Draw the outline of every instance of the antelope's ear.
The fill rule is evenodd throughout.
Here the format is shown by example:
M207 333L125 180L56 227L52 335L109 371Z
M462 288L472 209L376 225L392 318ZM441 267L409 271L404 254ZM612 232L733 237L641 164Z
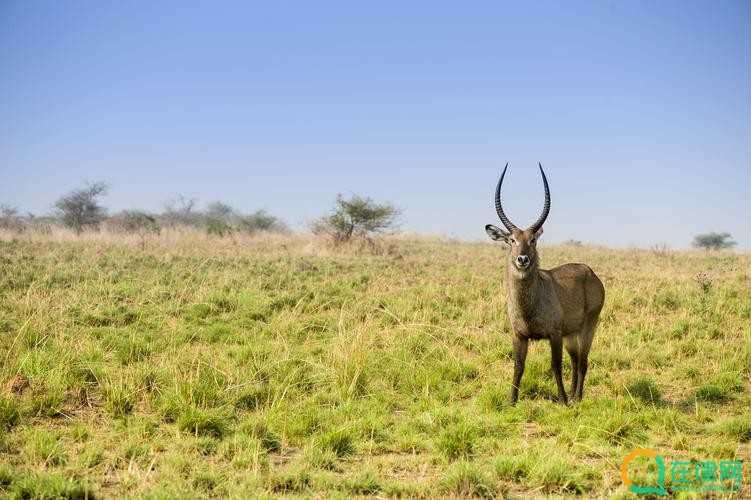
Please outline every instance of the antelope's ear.
M488 224L485 227L486 232L491 239L495 241L502 241L508 243L509 232L508 234L499 228L493 225Z

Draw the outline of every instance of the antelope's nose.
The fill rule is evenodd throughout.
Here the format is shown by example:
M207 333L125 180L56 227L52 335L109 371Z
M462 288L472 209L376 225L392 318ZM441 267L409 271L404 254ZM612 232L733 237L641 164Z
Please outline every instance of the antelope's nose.
M520 255L516 257L516 259L517 265L521 267L526 267L529 263L529 257L526 255Z

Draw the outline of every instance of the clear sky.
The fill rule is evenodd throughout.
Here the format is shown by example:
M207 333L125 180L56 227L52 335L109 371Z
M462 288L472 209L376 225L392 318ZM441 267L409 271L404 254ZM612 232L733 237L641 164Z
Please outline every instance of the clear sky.
M49 211L57 196L87 180L105 180L113 186L105 202L111 210L136 207L156 210L178 194L227 202L245 211L264 207L298 228L328 209L338 191L392 201L404 209L403 229L470 239L485 238L483 226L497 221L492 200L495 181L506 160L512 162L504 191L506 212L517 225L526 226L535 219L543 203L537 160L546 168L552 191L552 210L544 231L550 243L570 238L616 246L664 244L686 248L695 233L711 230L730 231L742 249L751 246L751 1L518 2L229 2L132 2L4 0L0 2L0 200L40 214Z

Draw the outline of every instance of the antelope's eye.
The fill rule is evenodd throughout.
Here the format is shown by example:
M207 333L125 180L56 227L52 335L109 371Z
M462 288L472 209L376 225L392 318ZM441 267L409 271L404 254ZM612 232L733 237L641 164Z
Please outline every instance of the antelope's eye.
M516 240L513 238L511 238L510 241L512 244L516 244Z
M536 243L535 242L535 239L533 238L531 239L530 239L529 243L532 244Z

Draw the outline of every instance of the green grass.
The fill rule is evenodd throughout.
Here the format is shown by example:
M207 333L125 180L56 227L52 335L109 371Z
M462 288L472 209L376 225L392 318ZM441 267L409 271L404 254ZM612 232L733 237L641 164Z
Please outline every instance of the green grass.
M637 447L653 448L671 460L741 459L751 437L749 378L751 371L751 255L678 251L664 256L647 251L545 246L540 250L544 268L575 260L588 263L606 283L606 302L591 354L584 401L564 408L550 400L557 393L549 371L549 346L537 342L531 347L518 405L507 405L512 370L510 333L505 311L503 253L499 246L429 240L393 240L383 254L347 248L335 252L304 238L213 238L164 234L145 245L100 233L78 239L58 236L0 239L0 363L0 498L146 497L369 496L501 496L581 495L606 497L626 495L617 470L624 456ZM712 284L702 288L695 278L704 271ZM563 372L570 383L568 358Z
M647 404L660 404L662 401L661 391L655 382L650 379L642 377L639 377L627 385L627 392L633 397Z

